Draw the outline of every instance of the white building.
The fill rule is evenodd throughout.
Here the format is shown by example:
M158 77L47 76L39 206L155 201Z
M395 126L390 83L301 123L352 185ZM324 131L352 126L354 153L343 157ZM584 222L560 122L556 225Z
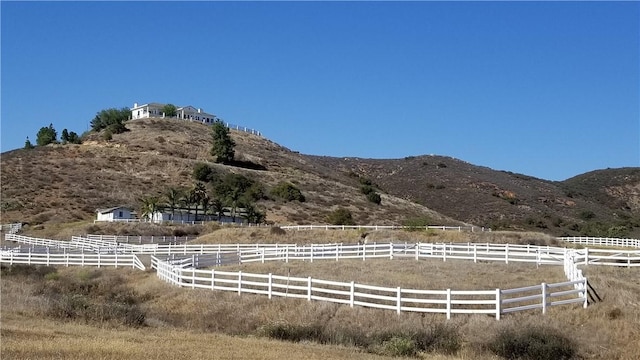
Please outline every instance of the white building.
M97 212L97 221L105 221L109 222L122 221L128 221L134 218L132 214L133 210L126 207L120 206L118 207L114 207L106 209L99 209L95 212Z
M185 106L183 107L177 107L176 115L175 118L193 121L201 122L205 124L211 124L218 119L215 115L204 112L202 109L191 106ZM139 105L138 103L135 103L131 109L131 118L135 119L155 117L160 117L164 118L165 116L163 109L166 104L158 103L151 103Z
M175 210L173 214L170 211L166 210L157 211L153 213L151 221L155 223L169 222L182 223L188 223L196 221L195 215L195 211L191 210L187 211L183 210ZM200 222L207 222L216 221L222 223L232 223L234 219L228 211L225 211L218 220L218 215L205 214L201 211L199 211L197 221ZM237 223L241 223L245 221L239 214L234 221Z

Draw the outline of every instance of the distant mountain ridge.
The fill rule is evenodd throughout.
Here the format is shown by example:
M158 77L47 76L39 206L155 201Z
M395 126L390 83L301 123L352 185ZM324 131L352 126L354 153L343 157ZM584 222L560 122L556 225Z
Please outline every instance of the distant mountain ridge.
M278 224L323 224L329 211L338 207L349 208L358 224L401 224L409 218L427 218L438 224L471 224L499 229L534 230L560 235L627 236L640 235L640 168L597 170L560 182L549 181L474 165L451 157L427 155L388 160L332 157L299 154L260 136L236 131L231 133L236 143L236 158L259 166L252 169L213 164L209 152L211 141L210 130L206 125L177 120L150 118L126 122L128 131L107 142L98 134L90 134L82 145L51 145L30 150L15 150L2 154L2 223L20 220L35 223L65 222L95 218L95 208L121 205L138 206L137 197L144 195L161 194L170 186L189 187L194 182L191 176L195 164L206 161L220 174L231 172L243 174L264 184L267 190L281 181L291 182L301 190L307 200L303 203L261 199L257 205L266 212L268 220ZM362 191L362 179L369 179L382 198L381 206L368 201Z

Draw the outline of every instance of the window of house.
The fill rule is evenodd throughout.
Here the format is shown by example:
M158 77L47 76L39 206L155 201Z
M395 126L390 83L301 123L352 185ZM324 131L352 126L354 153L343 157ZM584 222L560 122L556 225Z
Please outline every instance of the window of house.
M121 218L123 218L123 212L121 211L118 212L118 217Z

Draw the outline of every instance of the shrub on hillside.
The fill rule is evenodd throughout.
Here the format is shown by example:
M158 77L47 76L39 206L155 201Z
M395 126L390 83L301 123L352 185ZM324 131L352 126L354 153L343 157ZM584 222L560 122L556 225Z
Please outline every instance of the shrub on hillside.
M381 204L381 198L379 194L375 192L372 192L366 195L368 201L376 204L379 205Z
M576 354L576 346L574 342L555 330L549 328L537 327L512 327L504 329L490 342L488 346L491 351L502 358L509 359L536 360L565 360L573 358Z
M98 270L82 270L75 272L67 272L54 276L47 274L46 281L39 286L37 293L47 299L46 315L57 319L70 320L79 319L87 322L104 323L115 323L130 326L140 326L144 324L145 318L144 312L139 305L139 300L137 294L126 286L120 275L111 273L106 274Z
M348 209L342 208L338 208L330 213L327 217L327 222L333 225L354 225L355 223L353 219L352 214Z
M285 201L296 201L303 202L306 200L304 196L299 189L292 184L287 182L281 182L272 188L270 192L272 196L282 199Z
M197 163L194 168L192 176L195 180L200 181L206 183L210 182L214 180L216 176L214 169L209 165L205 163Z

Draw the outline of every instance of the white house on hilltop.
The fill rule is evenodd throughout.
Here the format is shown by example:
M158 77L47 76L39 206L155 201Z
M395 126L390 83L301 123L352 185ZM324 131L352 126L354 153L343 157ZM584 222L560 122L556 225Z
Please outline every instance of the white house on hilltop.
M200 122L207 124L213 124L218 118L213 114L206 113L202 109L191 106L185 106L183 107L177 107L176 118L181 119ZM140 105L136 102L131 109L131 118L135 119L155 117L160 117L164 118L165 116L163 109L166 104L158 103L151 103Z

